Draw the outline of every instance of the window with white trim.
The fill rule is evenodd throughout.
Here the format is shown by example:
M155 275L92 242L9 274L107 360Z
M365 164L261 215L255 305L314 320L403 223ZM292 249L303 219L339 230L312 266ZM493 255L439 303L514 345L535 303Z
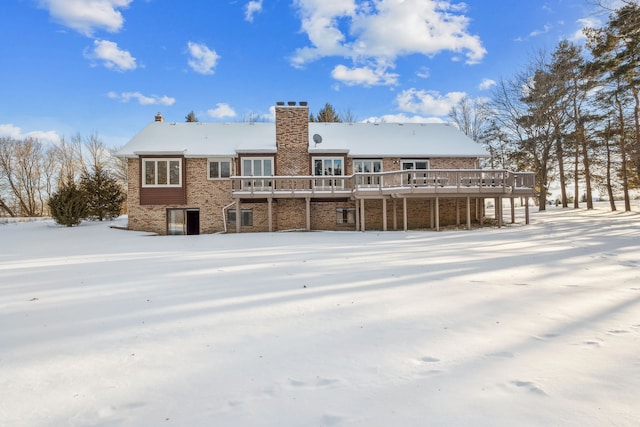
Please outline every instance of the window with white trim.
M271 157L243 157L241 163L242 177L268 177L273 176L273 167L274 159ZM251 187L255 190L268 190L272 185L272 180L268 179L243 179L242 186L246 189Z
M354 169L354 173L378 173L382 172L382 160L353 160ZM380 182L380 176L362 175L364 176L357 176L356 178L357 185L363 186L374 185L378 185Z
M339 157L315 157L312 159L313 163L313 172L314 176L343 176L344 172L343 163L343 158ZM341 188L345 185L343 180L323 179L318 179L313 181L316 188Z
M142 187L180 187L182 184L182 159L178 158L154 158L152 159L143 159L142 164L143 168L142 172L143 180Z
M232 171L232 163L231 159L227 158L221 158L219 159L208 159L208 179L212 180L230 178Z
M419 159L411 159L409 160L402 160L401 162L402 170L429 170L429 160ZM413 185L422 183L422 184L426 183L427 173L412 172L407 175L405 184Z

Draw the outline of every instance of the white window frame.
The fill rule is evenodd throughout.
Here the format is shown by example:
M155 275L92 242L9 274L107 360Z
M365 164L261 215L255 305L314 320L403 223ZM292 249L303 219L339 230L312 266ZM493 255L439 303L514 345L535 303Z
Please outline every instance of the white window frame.
M241 157L241 175L244 177L249 177L258 176L263 177L270 176L274 176L275 157ZM242 188L247 189L251 188L257 191L270 190L272 185L272 180L268 179L242 179ZM261 174L257 175L254 175L254 168L256 160L261 163ZM265 174L265 161L270 162L270 173ZM250 162L250 171L246 171L246 162Z
M182 179L183 163L182 158L142 158L142 187L151 188L177 188L182 187ZM170 166L172 162L178 162L178 183L170 184L171 177L171 171ZM166 183L159 183L158 166L161 163L166 163ZM148 163L154 163L154 183L151 184L147 183L147 168Z
M427 159L403 159L405 160L401 160L401 166L402 170L426 170L430 169L430 161ZM424 163L426 164L426 168L416 168L416 163ZM404 168L405 164L410 164L413 166L410 168Z
M325 156L312 157L312 168L313 176L344 176L345 168L345 160L343 157ZM315 179L314 184L315 188L324 189L335 188L342 189L344 186L344 180L322 179ZM322 170L322 174L316 174L316 161L321 161ZM335 162L340 161L340 173L335 175ZM327 174L326 162L331 161L331 174Z
M218 158L211 158L207 159L207 174L208 180L216 180L229 179L233 174L233 162L232 158L224 157ZM218 176L211 176L211 163L218 163ZM228 167L229 172L228 176L222 176L222 163L229 163L229 169Z
M353 159L353 173L379 173L383 172L383 161L380 159ZM377 186L380 184L381 176L357 176L356 183L359 186ZM366 167L364 166L368 163L371 170L365 171ZM375 165L379 163L379 170L375 170Z
M417 171L426 171L430 169L430 161L427 159L402 159L401 162L401 169L407 171L414 171L407 174L405 184L414 185L421 184L425 185L427 177L427 173L421 173ZM426 166L426 168L416 168L417 163L424 163ZM410 163L411 167L405 169L405 165L409 165Z

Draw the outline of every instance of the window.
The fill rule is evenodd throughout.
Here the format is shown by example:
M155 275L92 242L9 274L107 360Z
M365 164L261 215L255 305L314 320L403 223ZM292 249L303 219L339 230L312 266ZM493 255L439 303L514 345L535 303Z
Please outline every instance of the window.
M253 226L253 214L252 209L241 209L241 226ZM234 210L227 211L228 217L228 225L236 225L236 211Z
M167 209L167 235L196 235L200 233L199 228L199 209Z
M208 159L208 179L218 179L229 178L231 175L231 159Z
M414 170L412 169L421 170L429 169L429 161L427 160L403 160L402 163L402 169L405 170Z
M429 160L404 160L401 162L402 166L402 170L425 170L429 169ZM406 184L414 185L420 183L424 184L426 181L427 173L408 173L406 179Z
M343 158L328 158L313 158L313 172L315 176L343 176ZM315 186L318 188L329 187L331 188L338 187L342 188L344 184L343 180L322 179L320 180L315 180Z
M180 187L182 184L182 161L178 158L173 159L143 159L143 187Z
M256 158L242 158L242 176L265 177L273 176L273 158L267 157L260 157ZM252 187L256 190L265 189L270 189L273 181L266 179L249 179L241 181L243 184L243 188Z
M336 224L355 224L355 208L337 208L336 211Z
M382 172L382 160L354 160L354 173L378 173ZM356 179L357 185L362 186L375 185L377 186L380 182L380 176L368 176L357 176Z

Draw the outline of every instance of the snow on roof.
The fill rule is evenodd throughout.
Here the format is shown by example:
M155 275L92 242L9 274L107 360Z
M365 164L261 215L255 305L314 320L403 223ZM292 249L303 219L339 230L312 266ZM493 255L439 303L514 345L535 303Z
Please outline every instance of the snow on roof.
M413 124L383 123L309 123L309 153L345 152L354 157L461 157L483 157L488 155L483 146L473 141L453 125L437 123ZM224 156L233 156L240 152L261 152L276 153L275 123L187 123L153 122L148 125L116 154L121 157L133 157L144 154L183 154L189 157ZM321 137L321 143L314 142L319 139L316 135Z
M348 150L351 157L373 156L400 157L406 156L443 157L458 157L462 156L481 157L489 155L482 145L475 142L453 125L440 123L409 124L389 123L309 123L310 140L310 152L315 153ZM318 135L322 138L322 142L318 144L314 143L314 135Z

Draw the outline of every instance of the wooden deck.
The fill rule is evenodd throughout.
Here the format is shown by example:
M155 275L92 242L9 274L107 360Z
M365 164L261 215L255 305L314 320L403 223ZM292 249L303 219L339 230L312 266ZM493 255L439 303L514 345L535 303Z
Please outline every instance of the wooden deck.
M234 198L250 199L255 198L351 198L356 199L410 197L493 197L534 197L534 174L529 172L512 172L504 170L411 170L375 173L359 173L348 176L232 176L232 193Z

